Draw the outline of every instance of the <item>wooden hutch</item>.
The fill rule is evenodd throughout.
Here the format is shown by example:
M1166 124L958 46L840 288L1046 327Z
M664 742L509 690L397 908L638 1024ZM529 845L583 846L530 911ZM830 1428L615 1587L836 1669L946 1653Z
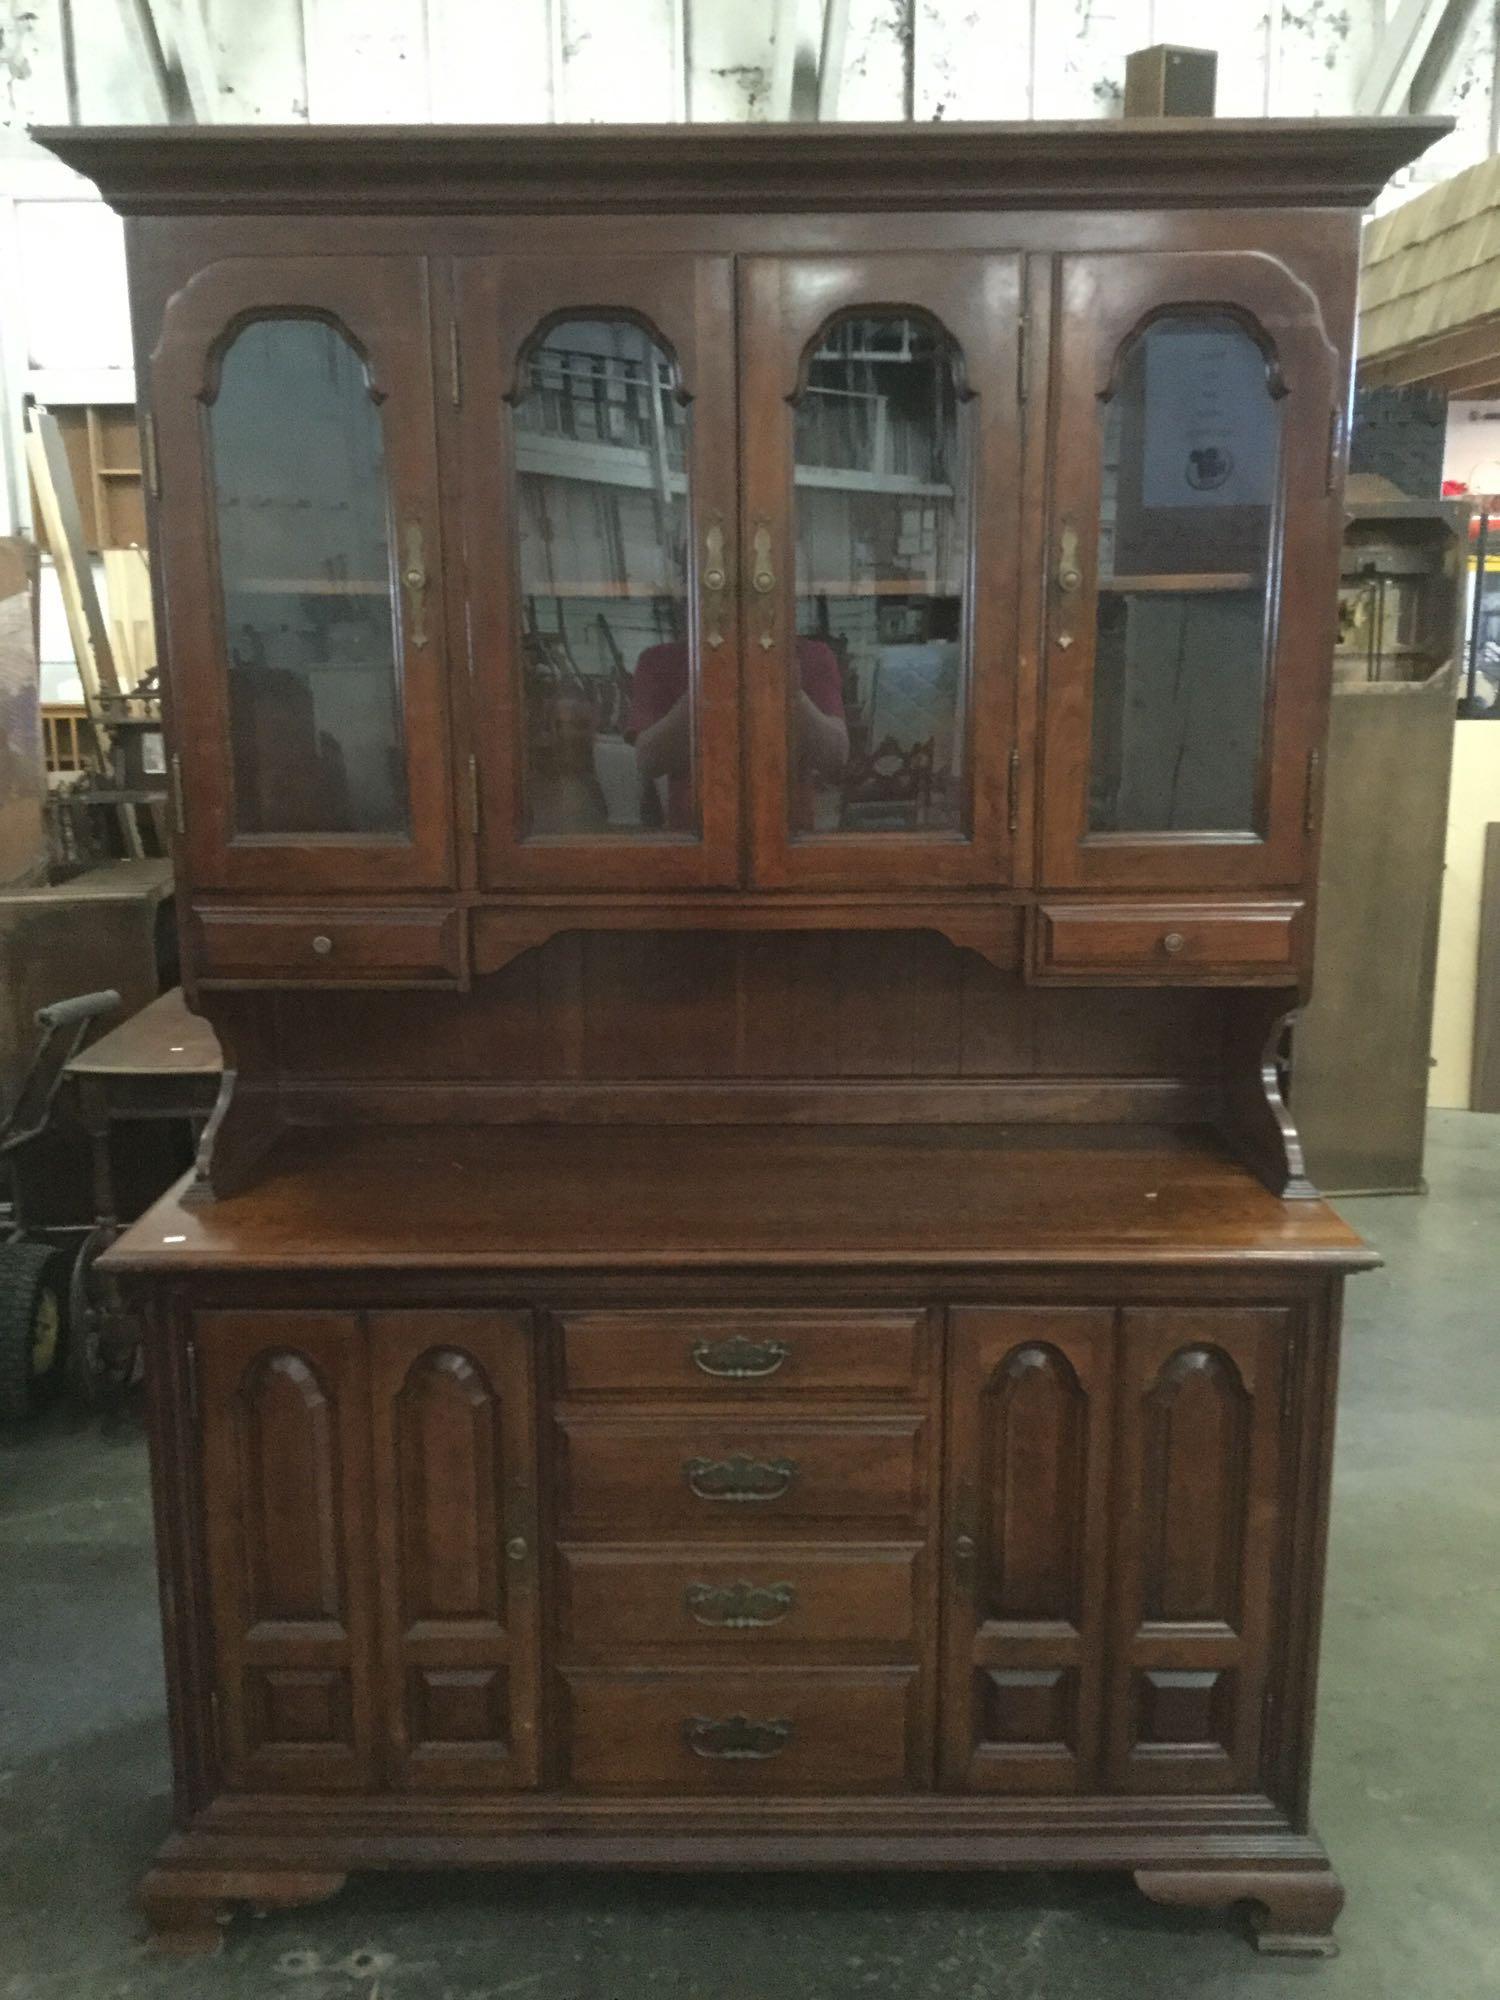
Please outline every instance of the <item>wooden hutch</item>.
M1440 120L901 127L54 131L40 136L127 216L190 995L221 1035L230 1071L197 1176L127 1233L110 1260L144 1299L178 1825L142 1893L161 1943L204 1949L230 1905L314 1901L356 1868L419 1865L1121 1867L1163 1902L1253 1905L1263 1949L1325 1952L1341 1899L1307 1804L1341 1281L1375 1259L1309 1187L1278 1081L1278 1034L1307 987L1360 212Z

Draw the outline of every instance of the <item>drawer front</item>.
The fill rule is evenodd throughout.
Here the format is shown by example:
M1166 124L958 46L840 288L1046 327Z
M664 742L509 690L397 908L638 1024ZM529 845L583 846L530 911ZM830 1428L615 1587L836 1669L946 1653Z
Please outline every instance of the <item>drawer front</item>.
M910 1647L916 1632L916 1594L921 1549L915 1546L869 1547L846 1551L769 1546L672 1552L653 1549L566 1547L560 1551L557 1614L559 1636L569 1645L588 1649L721 1646L738 1651L788 1644L874 1644Z
M1300 947L1302 903L1261 901L1237 903L1087 903L1043 904L1038 908L1034 976L1044 979L1174 980L1197 981L1216 976L1235 983L1280 983L1295 973Z
M921 1781L922 1754L916 1703L917 1675L913 1669L828 1670L767 1668L753 1673L682 1670L566 1674L569 1778L582 1789L604 1792L707 1794L864 1793L907 1790Z
M711 1397L818 1392L907 1395L925 1394L929 1317L923 1312L794 1311L754 1310L730 1313L663 1311L573 1313L560 1318L563 1383L569 1394L678 1393Z
M731 1535L737 1540L846 1523L856 1529L919 1525L926 1513L927 1425L914 1414L843 1422L680 1420L562 1418L557 1429L560 1510L568 1532L601 1539L662 1535Z
M310 909L284 912L199 911L195 914L200 976L205 983L392 984L455 984L462 977L462 914L456 910L388 910L361 912Z

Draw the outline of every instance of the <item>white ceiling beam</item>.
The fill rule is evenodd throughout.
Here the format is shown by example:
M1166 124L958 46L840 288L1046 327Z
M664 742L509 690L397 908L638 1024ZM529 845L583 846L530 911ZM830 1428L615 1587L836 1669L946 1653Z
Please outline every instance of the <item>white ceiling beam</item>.
M823 38L823 0L776 0L774 19L774 44L768 116L774 121L812 121L818 116L820 62Z
M1448 0L1402 0L1393 18L1388 22L1356 92L1355 110L1362 115L1380 115L1400 111L1405 104L1414 78L1448 9Z
M818 71L816 112L819 120L831 121L837 118L840 90L843 76L849 16L850 0L825 0Z
M180 0L176 6L169 0L120 0L128 28L133 30L160 102L162 116L170 123L210 123L217 117L221 93L201 0Z

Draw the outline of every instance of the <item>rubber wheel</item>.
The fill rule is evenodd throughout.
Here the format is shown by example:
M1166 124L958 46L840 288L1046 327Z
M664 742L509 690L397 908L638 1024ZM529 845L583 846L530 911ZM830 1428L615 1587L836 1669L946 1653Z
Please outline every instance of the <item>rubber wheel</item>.
M20 1422L45 1402L62 1378L66 1346L65 1290L66 1259L49 1245L22 1240L0 1245L0 1422Z
M111 1290L95 1269L98 1257L113 1243L116 1231L99 1225L86 1237L73 1262L69 1286L67 1375L73 1391L90 1408L115 1398L130 1384L136 1364L135 1348L109 1336L118 1322Z

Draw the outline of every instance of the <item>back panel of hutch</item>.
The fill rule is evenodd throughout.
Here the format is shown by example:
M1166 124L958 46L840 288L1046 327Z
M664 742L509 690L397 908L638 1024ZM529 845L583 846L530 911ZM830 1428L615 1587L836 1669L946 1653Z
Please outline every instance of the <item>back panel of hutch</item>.
M128 222L191 995L223 1037L231 1069L197 1176L125 1235L111 1261L144 1298L178 1823L142 1894L162 1943L204 1948L230 1904L313 1901L358 1866L563 1862L639 1866L1124 1867L1163 1901L1253 1904L1265 1948L1325 1951L1342 1894L1307 1820L1307 1788L1340 1287L1371 1255L1312 1193L1278 1083L1277 1033L1307 982L1360 209L1440 125L1335 121L1026 127L50 132L46 142L97 180Z

